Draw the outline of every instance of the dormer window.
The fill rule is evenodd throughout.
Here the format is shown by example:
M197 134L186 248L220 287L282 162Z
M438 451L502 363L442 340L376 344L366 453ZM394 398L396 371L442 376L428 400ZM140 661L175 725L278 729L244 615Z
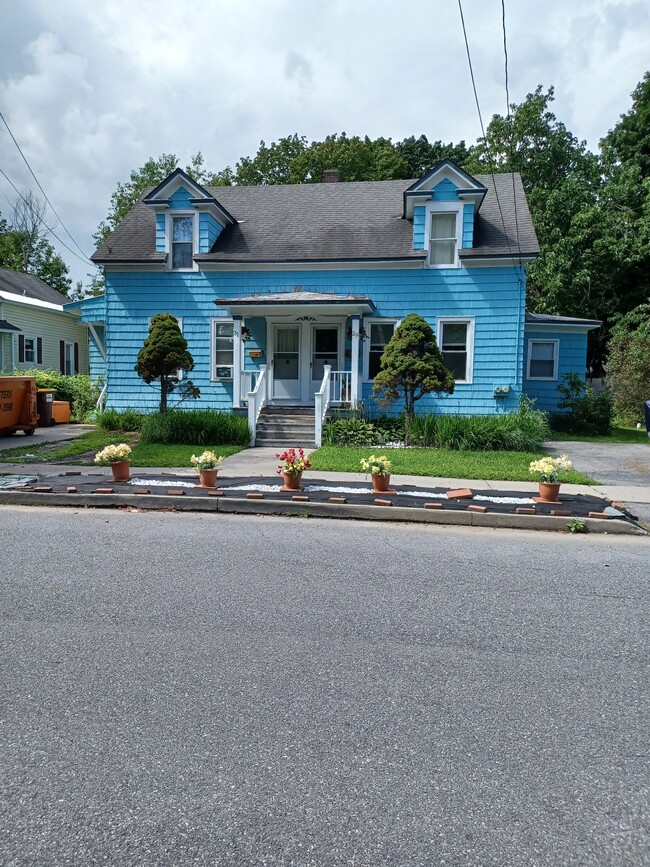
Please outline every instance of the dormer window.
M457 218L457 212L443 213L431 212L430 217L429 252L429 264L435 266L454 266L456 262L457 232L456 228Z
M172 270L181 270L193 269L194 225L194 216L174 216L172 220Z

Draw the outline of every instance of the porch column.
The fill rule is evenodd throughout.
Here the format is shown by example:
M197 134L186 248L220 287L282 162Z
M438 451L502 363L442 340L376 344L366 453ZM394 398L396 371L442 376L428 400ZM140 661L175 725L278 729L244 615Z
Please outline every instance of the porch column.
M352 335L351 340L351 402L353 407L356 407L359 399L359 357L360 335L361 321L359 317L353 317L351 328Z
M243 364L243 344L241 338L242 315L233 315L233 407L239 408L241 404L241 387Z

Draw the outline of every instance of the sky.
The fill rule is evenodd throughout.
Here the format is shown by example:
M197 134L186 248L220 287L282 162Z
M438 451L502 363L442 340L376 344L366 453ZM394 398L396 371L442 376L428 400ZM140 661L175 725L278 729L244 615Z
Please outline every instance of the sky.
M49 211L47 221L73 250L66 228L87 256L94 250L92 235L108 210L112 191L151 156L174 152L183 167L198 150L204 153L206 167L216 171L256 152L261 139L268 142L296 132L316 141L333 132L399 139L423 133L431 140L474 142L480 133L456 0L117 0L0 0L0 109L61 221ZM521 102L538 84L555 86L554 114L595 151L599 140L630 107L630 94L649 66L650 4L645 0L506 0L510 101ZM494 113L506 112L500 0L462 0L481 109L486 124ZM19 189L38 189L7 131L0 122L0 166ZM69 266L72 278L87 283L92 264L77 259L50 238ZM15 193L0 175L0 212L8 218Z

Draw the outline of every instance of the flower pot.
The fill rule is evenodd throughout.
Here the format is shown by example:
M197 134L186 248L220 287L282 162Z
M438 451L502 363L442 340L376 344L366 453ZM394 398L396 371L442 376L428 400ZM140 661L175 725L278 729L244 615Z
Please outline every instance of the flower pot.
M302 490L300 485L302 473L292 474L282 472L284 483L282 490L288 490L297 491Z
M125 461L112 462L111 467L114 481L119 482L125 482L130 480L130 461L124 460Z
M389 490L390 478L391 477L389 473L385 474L371 474L373 486L373 493L384 493Z
M561 484L559 483L539 482L539 491L540 497L543 501L556 502L557 500Z
M206 488L215 488L218 471L218 468L211 468L199 470L200 486Z

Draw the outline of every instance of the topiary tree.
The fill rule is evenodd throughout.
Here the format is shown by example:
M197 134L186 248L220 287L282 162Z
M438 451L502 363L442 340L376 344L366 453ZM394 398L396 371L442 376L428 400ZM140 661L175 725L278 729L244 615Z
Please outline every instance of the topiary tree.
M614 404L618 414L624 421L635 423L643 419L644 405L645 401L650 399L650 302L638 306L620 320L613 329L609 349L609 357L606 367L608 386L614 398Z
M428 322L417 314L409 314L398 326L386 347L380 360L380 370L374 381L373 394L381 405L386 406L402 396L404 400L404 407L407 437L410 429L410 423L414 415L414 403L429 393L453 393L455 383L453 375L445 366L432 329Z
M178 371L189 372L194 368L193 358L187 347L187 342L182 334L177 321L173 315L166 313L154 315L151 320L148 335L138 355L137 362L134 368L140 377L148 384L159 382L161 391L159 410L162 415L167 412L167 396L178 387ZM200 391L187 380L181 387L187 396L198 397Z

